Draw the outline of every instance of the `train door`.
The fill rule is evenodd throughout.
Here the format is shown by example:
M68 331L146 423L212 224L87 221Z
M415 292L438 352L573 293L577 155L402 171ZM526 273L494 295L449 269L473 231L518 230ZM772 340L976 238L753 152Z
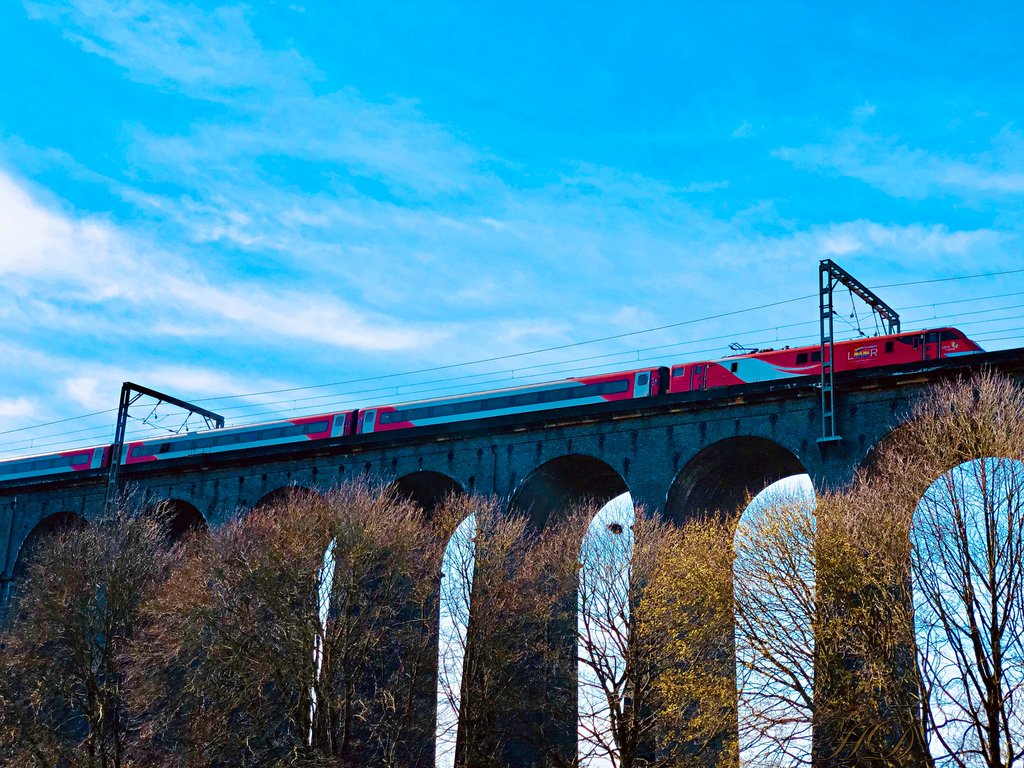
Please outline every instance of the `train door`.
M938 359L941 355L940 342L940 333L935 331L924 333L922 352L922 360Z
M376 417L376 410L369 410L360 413L361 425L360 433L365 434L374 432Z
M634 379L634 387L633 396L636 398L649 396L651 391L651 375L649 371L636 373Z
M706 369L708 367L704 364L693 365L692 373L691 390L702 390L706 388Z

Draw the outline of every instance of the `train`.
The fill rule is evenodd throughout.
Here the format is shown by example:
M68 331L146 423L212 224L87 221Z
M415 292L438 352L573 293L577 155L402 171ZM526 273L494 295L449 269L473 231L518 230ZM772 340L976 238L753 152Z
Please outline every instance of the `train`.
M822 372L820 345L746 351L717 359L649 367L468 394L421 400L263 423L128 442L123 446L119 464L127 465L268 446L351 437L597 403L656 398L669 394L707 390L735 385L817 375ZM984 350L955 328L947 327L836 342L833 346L833 371L837 373L973 354ZM109 468L114 449L110 444L0 461L0 482Z

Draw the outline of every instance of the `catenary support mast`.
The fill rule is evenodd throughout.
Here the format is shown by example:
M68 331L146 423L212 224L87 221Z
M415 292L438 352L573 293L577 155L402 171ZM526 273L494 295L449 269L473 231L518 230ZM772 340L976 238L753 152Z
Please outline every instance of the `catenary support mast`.
M833 290L840 285L847 287L851 293L864 301L881 320L886 334L900 333L901 327L899 314L867 287L830 259L826 259L819 262L819 288L822 436L818 439L819 443L841 441L836 422L836 403L834 381L834 315Z
M155 400L154 409L164 403L187 411L186 424L189 416L194 414L202 417L208 428L223 428L225 423L224 417L213 412L167 394L129 382L124 382L121 391L114 441L111 450L105 503L107 507L117 499L118 485L118 477L130 408L144 397Z

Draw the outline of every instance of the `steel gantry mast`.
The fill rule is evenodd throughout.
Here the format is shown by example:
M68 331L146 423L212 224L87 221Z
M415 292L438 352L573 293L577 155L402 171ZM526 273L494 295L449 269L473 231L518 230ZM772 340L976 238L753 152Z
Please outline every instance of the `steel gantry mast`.
M151 414L163 403L179 408L187 412L186 418L177 431L183 430L192 414L203 417L207 428L223 428L225 423L224 417L213 412L167 394L129 382L124 382L121 391L114 442L111 448L105 504L109 505L116 501L118 488L118 473L121 462L129 413L129 409L145 396L156 401Z
M818 440L819 444L841 440L836 423L836 405L834 379L834 314L833 291L839 284L847 287L852 294L864 301L881 320L886 334L900 333L901 328L899 314L867 287L830 259L823 259L819 264L820 351L821 363L821 389L822 435Z

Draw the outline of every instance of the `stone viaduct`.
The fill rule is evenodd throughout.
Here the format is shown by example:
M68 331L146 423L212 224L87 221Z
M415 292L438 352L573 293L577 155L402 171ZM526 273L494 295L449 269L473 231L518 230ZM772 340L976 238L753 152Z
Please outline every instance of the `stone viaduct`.
M498 496L513 510L527 512L538 526L579 500L607 501L628 490L635 501L679 521L709 510L738 510L745 498L781 478L806 472L819 491L844 486L932 383L989 367L1024 380L1024 348L836 375L837 430L842 440L821 443L821 396L817 376L668 395L649 402L608 403L392 433L382 433L303 444L122 467L120 480L146 504L171 502L179 528L195 524L215 526L292 487L325 490L342 481L363 476L392 483L428 508L453 490ZM0 551L4 600L23 573L23 556L34 538L76 519L90 519L102 512L107 474L81 473L70 479L8 483L0 487Z

